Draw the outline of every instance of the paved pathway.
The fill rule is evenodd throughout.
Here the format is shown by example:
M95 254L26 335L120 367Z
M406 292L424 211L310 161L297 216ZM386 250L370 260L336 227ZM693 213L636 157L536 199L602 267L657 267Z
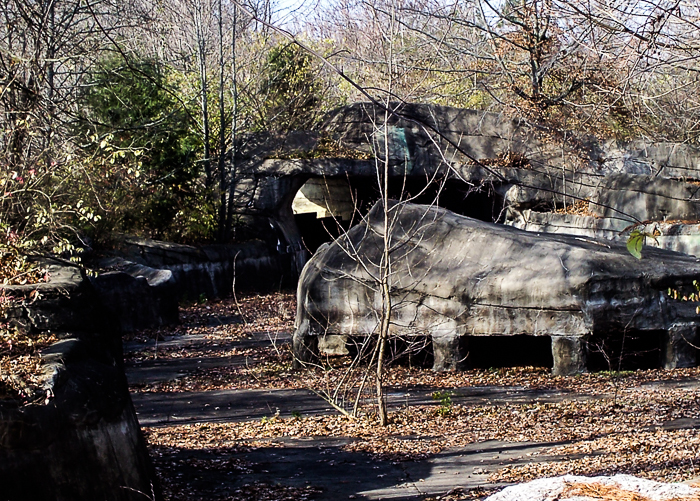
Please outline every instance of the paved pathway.
M365 454L344 451L341 447L347 443L348 439L278 439L274 441L284 443L284 447L261 448L253 451L235 454L235 458L248 462L252 465L249 471L235 472L219 483L217 494L231 493L241 485L262 482L298 487L310 485L320 488L324 491L313 499L321 501L336 501L345 499L392 500L420 499L428 495L442 495L458 487L466 490L481 487L493 488L501 485L487 482L488 475L502 465L523 463L527 454L541 450L545 444L509 443L490 441L462 448L443 451L427 460L410 462L394 462L374 460ZM183 471L188 482L196 489L199 481L203 489L211 485L211 479L201 477L200 471ZM179 454L200 459L227 459L226 453L198 451L194 455L188 451ZM172 459L179 459L177 454Z
M228 456L249 463L251 468L241 471L221 471L184 466L180 472L184 480L196 490L218 494L232 493L242 485L263 482L299 487L309 485L323 488L323 493L313 498L322 501L335 501L343 499L392 500L422 499L427 495L442 495L456 488L497 487L486 478L504 464L521 464L530 460L531 454L558 444L548 443L512 443L491 441L443 451L426 460L409 462L377 461L366 454L348 452L341 449L350 439L316 438L281 438L274 441L284 443L284 447L261 448L247 452L210 451L206 449L173 451L170 460L176 462L182 459L215 459L226 460ZM136 393L132 396L141 424L147 426L188 423L241 421L271 416L279 412L284 417L294 414L313 415L333 412L329 405L308 390L222 390L216 391L169 393ZM132 384L139 384L169 381L198 370L246 363L245 357L209 357L168 359L127 364L127 377ZM490 386L455 389L451 401L466 405L543 402L559 401L563 399L589 399L591 395L572 394L561 391ZM389 405L394 408L405 405L440 404L431 398L433 388L423 387L389 388ZM159 342L160 347L175 347L204 340L191 336ZM680 420L664 425L670 428L700 428L700 420ZM265 335L256 339L243 341L237 346L244 347L260 346L270 342ZM699 382L653 383L677 387L686 385L699 386ZM142 350L145 345L125 342L125 350ZM548 461L556 458L538 456L537 461ZM145 347L156 348L153 342Z
M239 421L260 418L273 415L278 411L282 417L289 417L298 413L305 415L314 415L332 412L332 408L310 390L242 390L235 389L180 393L152 392L132 394L142 426L155 426L164 424L221 421ZM243 366L251 362L246 356L205 356L188 358L167 358L126 364L126 373L130 384L137 385L171 381L198 371L222 367ZM565 398L588 399L590 395L573 394L559 390L537 390L514 387L485 386L459 388L452 390L451 402L466 405L497 405L505 403L526 403L559 401ZM387 387L389 408L396 408L407 405L440 405L430 396L440 388L414 386L410 387ZM185 347L205 340L204 336L182 336L157 343L160 349ZM220 345L222 350L235 346L242 349L271 344L267 335L261 335L256 338ZM155 349L156 345L153 341L146 343L125 343L125 351L141 351ZM278 341L289 341L289 333L278 336Z
M277 413L284 418L296 415L315 415L333 412L332 408L310 390L216 390L212 391L167 393L163 392L135 393L132 397L142 426L154 426L177 423L210 422L234 422L269 417ZM469 387L455 389L451 397L452 403L466 405L497 405L505 403L518 403L553 402L568 398L587 399L593 397L585 395L572 396L565 392L553 390L547 391L507 387ZM412 388L388 388L388 402L390 410L409 405L440 405L431 396L437 388L416 387ZM127 374L131 379L133 373L131 368ZM154 376L150 371L148 379L153 380Z

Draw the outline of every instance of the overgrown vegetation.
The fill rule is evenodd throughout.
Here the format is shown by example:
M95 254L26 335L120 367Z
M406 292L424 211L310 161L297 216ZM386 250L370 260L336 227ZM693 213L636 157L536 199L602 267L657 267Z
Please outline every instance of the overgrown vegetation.
M452 5L436 2L412 3L377 0L356 4L337 0L316 11L316 18L289 26L289 31L327 60L322 61L270 28L277 22L269 3L231 4L212 2L168 2L156 11L135 2L84 4L76 0L52 3L6 0L1 6L4 18L0 56L0 102L3 124L0 140L0 231L2 248L50 250L63 243L85 249L108 240L113 230L185 242L231 239L234 222L230 208L237 174L236 154L248 132L285 131L313 127L328 109L372 95L381 100L408 100L496 111L544 124L549 130L573 130L620 139L642 136L698 144L697 95L697 7L688 2L608 5L597 1L584 6L570 0L519 0L495 4L478 0ZM313 155L348 154L342 148L325 142ZM328 63L353 80L357 87L336 78Z
M175 86L177 75L173 70L153 60L135 59L124 60L120 57L111 56L103 61L91 80L83 95L84 107L78 129L85 143L97 145L102 156L110 157L108 162L101 162L92 176L100 197L103 219L100 225L100 232L118 231L148 235L156 238L189 242L211 240L214 234L215 222L212 205L199 181L198 155L201 150L201 139L193 130L191 117Z

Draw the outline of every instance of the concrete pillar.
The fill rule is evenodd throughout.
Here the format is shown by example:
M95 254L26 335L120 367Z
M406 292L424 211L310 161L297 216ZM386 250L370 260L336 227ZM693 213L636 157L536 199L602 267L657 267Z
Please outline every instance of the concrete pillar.
M318 345L318 336L314 335L309 335L299 334L295 332L293 336L292 344L293 346L293 369L301 369L305 364L312 363L317 363L319 358Z
M667 330L661 352L661 364L664 369L669 369L693 367L697 366L697 329L695 325L691 324L674 324Z
M446 335L433 335L432 338L433 356L434 356L433 370L438 371L450 371L463 370L466 366L466 358L468 354L467 347L467 341L465 336L451 335Z
M552 371L552 375L572 375L587 372L586 359L586 343L584 338L580 337L552 336L551 341L553 359L554 363Z
M303 243L300 232L295 220L291 205L280 208L274 221L281 232L287 244L284 251L292 256L292 273L295 280L299 278L303 268L308 258L308 252Z

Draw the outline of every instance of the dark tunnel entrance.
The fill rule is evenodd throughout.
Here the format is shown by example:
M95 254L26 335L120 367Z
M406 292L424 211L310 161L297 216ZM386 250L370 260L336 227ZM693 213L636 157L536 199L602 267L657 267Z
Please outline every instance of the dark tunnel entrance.
M367 213L380 197L376 177L356 177L351 179L339 178L311 178L302 187L294 198L292 209L305 247L312 255L324 243L332 241L355 224ZM478 189L473 188L460 181L434 182L426 187L426 180L408 179L392 179L389 188L390 198L408 200L417 204L435 204L458 214L489 222L502 222L504 201L492 186L484 186Z
M642 331L630 330L628 331L611 331L593 334L587 341L587 348L588 368L592 371L615 371L622 370L655 369L661 367L661 348L665 339L666 332L661 330L651 331Z
M397 183L390 187L392 197L397 198L403 193L403 198L412 198L413 203L430 205L434 204L461 215L487 222L502 222L504 217L504 198L496 192L493 186L485 185L478 188L471 187L460 181L450 180L444 183L435 182L426 187L425 181L415 180L407 180L405 184L398 185Z
M467 353L466 365L471 368L480 369L518 367L523 367L527 366L553 368L553 359L550 336L510 335L490 335L488 336L467 336L465 349Z

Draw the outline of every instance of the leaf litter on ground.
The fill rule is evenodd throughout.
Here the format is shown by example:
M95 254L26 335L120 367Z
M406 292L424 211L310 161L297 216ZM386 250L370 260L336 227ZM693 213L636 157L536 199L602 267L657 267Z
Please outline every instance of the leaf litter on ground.
M353 420L340 415L283 417L272 416L261 421L178 425L145 429L152 451L170 447L192 450L227 447L284 447L283 437L348 437L345 449L392 461L419 460L449 449L489 440L544 443L545 449L526 458L532 460L524 464L503 464L488 478L493 482L515 482L568 473L587 475L628 473L660 481L682 481L700 475L696 465L700 456L700 437L694 429L665 429L664 423L696 418L700 396L700 387L681 383L700 379L700 369L648 370L620 373L593 373L570 377L551 376L549 369L528 367L478 370L440 374L424 368L398 366L387 369L387 386L455 389L463 387L491 386L562 391L560 401L519 404L477 405L450 404L443 409L430 404L407 407L392 412L389 426L377 427L369 413ZM247 357L247 364L196 371L178 380L132 389L136 391L174 392L237 389L315 388L341 376L348 362L331 358L323 369L292 371L289 342L239 349L234 342L265 334L270 338L293 331L294 296L290 293L195 304L184 310L182 326L137 334L146 337L197 334L206 338L189 347L157 352L159 358L211 355ZM473 499L475 492L454 492L444 499ZM234 314L244 321L219 325L213 319L232 318Z

